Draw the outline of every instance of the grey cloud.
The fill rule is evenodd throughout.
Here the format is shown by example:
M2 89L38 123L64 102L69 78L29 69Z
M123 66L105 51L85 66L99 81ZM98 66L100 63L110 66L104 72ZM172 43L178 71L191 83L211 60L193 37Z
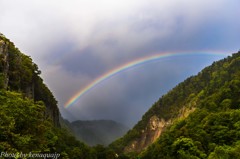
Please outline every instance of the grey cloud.
M185 56L183 57L175 57L167 59L163 59L158 62L154 63L147 64L138 68L124 72L121 74L113 78L102 83L86 94L81 98L78 101L75 105L69 108L69 111L76 115L82 112L83 116L82 118L79 114L79 119L83 118L94 119L109 119L116 120L125 124L129 126L133 126L141 117L142 114L160 97L168 91L178 83L182 81L187 77L197 72L199 68L211 63L213 59L216 60L216 57L204 56L197 56L189 57ZM204 64L201 62L205 60Z
M78 73L90 76L90 77L95 78L99 76L104 73L107 69L107 65L100 59L102 58L98 58L91 49L92 48L87 48L78 53L77 55L77 53L71 56L67 56L66 58L62 59L61 64L63 68L64 69L69 72L76 73Z
M40 0L31 1L27 0L18 1L8 0L0 0L0 31L13 41L19 49L32 57L42 70L44 79L53 92L59 102L59 106L63 116L71 120L80 119L90 119L107 118L114 119L132 126L141 116L159 97L185 78L195 73L215 59L213 56L202 56L178 58L165 59L160 62L142 66L123 73L101 84L87 94L77 102L78 105L66 109L62 106L75 94L98 77L112 69L139 58L162 52L213 52L220 51L230 53L239 49L240 22L237 18L240 13L239 9L240 1L236 0L214 0L210 1L206 0L197 1L185 0L179 1L159 0L131 0L113 1L107 0L97 1L93 0L85 1L50 0L52 1Z

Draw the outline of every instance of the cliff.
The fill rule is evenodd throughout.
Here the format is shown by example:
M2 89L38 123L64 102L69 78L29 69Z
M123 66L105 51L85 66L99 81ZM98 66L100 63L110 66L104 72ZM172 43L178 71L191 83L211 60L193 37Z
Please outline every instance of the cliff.
M144 149L146 148L157 140L165 129L169 126L175 121L177 120L184 119L192 112L196 109L192 106L191 108L184 107L181 109L180 110L177 117L172 119L166 120L163 118L159 118L158 116L154 115L150 118L145 129L142 129L140 133L141 133L139 138L136 139L131 141L124 149L125 154L126 153L135 152L140 152Z
M59 117L60 113L57 106L57 102L54 97L52 93L44 83L40 76L41 71L39 70L37 64L33 63L30 57L25 55L19 51L9 39L7 39L4 35L0 34L0 88L5 90L16 91L22 93L26 97L32 99L37 102L38 101L43 101L46 106L46 117L50 117L52 119L55 126L60 126L59 121Z
M195 108L188 111L184 108L180 114L186 116L174 121L170 125L166 127L164 131L158 139L146 149L142 151L138 157L143 159L176 158L207 158L211 159L216 158L239 158L240 138L239 133L240 127L239 123L240 117L240 100L239 96L240 92L240 51L222 60L215 62L210 66L201 71L197 76L192 77L191 83L186 83L186 81L180 85L185 85L183 92L190 92L182 97L188 103L190 107ZM178 100L174 100L177 102L176 106L184 104ZM181 91L178 90L179 97L181 95ZM172 90L176 92L176 88Z
M238 87L239 77L240 52L238 52L229 57L214 63L210 66L204 69L195 76L190 77L178 85L163 96L145 113L140 121L122 138L110 144L110 147L117 151L119 153L135 153L144 152L148 147L162 138L162 134L165 134L166 130L168 135L169 135L175 124L189 119L189 117L196 113L195 112L203 107L218 109L222 111L226 109L234 109L239 106L239 94ZM156 154L161 146L157 145L156 148ZM225 108L220 107L224 104ZM230 90L234 88L234 92ZM166 143L169 139L165 139ZM171 152L170 148L168 151ZM152 157L151 155L147 157Z
M65 129L69 125L65 124L60 126L60 119L62 123L63 121L57 106L57 102L51 92L40 77L40 72L36 64L32 62L32 59L22 53L15 47L13 43L0 33L0 146L1 158L9 158L9 154L11 154L12 158L31 158L33 152L46 157L46 154L52 154L57 158L69 158L73 159L86 158L98 158L98 155L102 155L102 151L98 151L85 145L85 144L75 139L73 135ZM26 157L19 157L20 153Z
M2 81L1 86L5 89L7 89L8 85L8 79L9 81L8 74L9 69L8 54L8 49L7 45L8 46L7 42L5 42L2 38L0 41L0 52L1 68L1 79ZM1 35L0 37L1 39Z

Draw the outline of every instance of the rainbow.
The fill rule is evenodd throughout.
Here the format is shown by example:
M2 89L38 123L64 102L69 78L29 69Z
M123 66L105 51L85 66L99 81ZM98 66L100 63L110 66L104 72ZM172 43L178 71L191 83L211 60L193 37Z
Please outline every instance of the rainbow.
M99 84L109 79L118 74L122 73L122 72L134 67L148 63L152 62L168 57L174 56L191 55L201 54L218 55L220 54L223 55L222 53L160 53L162 54L157 54L140 58L125 64L113 69L108 72L97 78L85 87L78 92L66 103L64 107L67 108L71 106L72 105L85 94L91 90Z

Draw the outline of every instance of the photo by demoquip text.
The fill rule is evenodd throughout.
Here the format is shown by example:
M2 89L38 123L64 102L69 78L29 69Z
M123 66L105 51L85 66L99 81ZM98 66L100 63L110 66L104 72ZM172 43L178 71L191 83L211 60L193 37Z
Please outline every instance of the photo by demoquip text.
M51 159L58 159L60 156L60 154L56 153L57 152L53 153L35 153L31 152L27 153L23 153L21 152L15 153L1 152L0 154L0 158L25 158L25 157L30 158L36 158Z

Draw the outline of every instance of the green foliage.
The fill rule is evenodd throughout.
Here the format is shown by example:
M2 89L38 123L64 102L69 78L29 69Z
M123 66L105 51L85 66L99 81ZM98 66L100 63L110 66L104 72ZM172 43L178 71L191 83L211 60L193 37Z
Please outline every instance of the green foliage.
M151 155L151 158L164 158L168 155L168 158L206 158L212 156L212 158L220 153L229 156L233 155L238 156L235 154L239 151L240 129L240 110L230 110L222 112L222 111L214 113L206 113L206 110L198 110L182 121L176 122L170 127L162 134L158 141L151 146L144 152L142 152L141 157L144 158L149 158ZM225 151L221 151L226 147ZM234 157L228 157L231 158L236 158Z
M51 135L52 133L50 128L51 126L50 122L46 119L44 119L44 114L45 108L42 102L35 103L29 99L24 99L21 94L18 93L5 91L1 90L0 94L1 100L0 98L1 126L1 145L4 144L10 145L7 147L3 147L0 151L16 151L29 152L29 150L34 151L38 150L43 151L47 151L48 143L51 141L44 137L46 134Z
M157 101L143 117L141 121L121 139L110 145L114 149L122 151L131 141L136 140L141 136L141 132L147 125L150 118L155 115L166 120L173 119L178 116L180 109L184 107L189 108L195 107L197 109L187 117L176 121L162 133L158 141L151 145L139 155L142 158L208 158L221 158L216 154L221 152L227 158L236 158L236 153L238 149L237 143L240 139L239 127L240 116L239 112L240 106L240 100L239 96L240 92L240 52L239 52L229 57L214 63L200 72L197 76L190 77L181 83Z
M96 159L98 154L95 150L78 141L67 131L58 127L59 113L57 106L57 102L51 92L40 77L40 72L37 65L33 63L31 58L23 54L5 37L1 35L0 38L0 45L4 47L4 52L0 54L0 152L17 153L27 153L31 152L40 153L61 153L61 158L70 159Z
M113 159L117 158L116 154L113 150L106 148L105 147L101 145L96 145L98 146L93 147L93 149L95 152L97 159Z
M176 155L176 157L181 159L182 158L190 158L188 159L193 158L191 159L200 158L205 158L206 155L198 149L198 147L196 146L191 138L179 137L181 138L177 138L177 139L172 145L173 153L175 157Z
M232 146L225 145L221 146L216 146L213 152L209 155L208 159L240 159L240 143L238 142Z
M7 84L7 89L12 91L16 91L21 93L25 96L29 98L34 99L34 101L43 101L47 108L47 114L55 120L53 121L56 126L59 126L58 117L59 119L59 111L57 106L57 102L52 93L44 83L40 76L41 72L38 68L38 66L34 63L30 57L25 55L18 50L12 42L4 37L0 36L0 40L5 41L0 45L4 45L6 55L0 54L0 88L4 88L4 84ZM5 83L6 80L9 83Z
M0 58L0 151L11 152L15 153L20 152L57 152L61 154L61 158L70 159L92 159L137 158L135 157L150 159L167 159L171 158L190 159L207 158L211 159L215 158L220 159L240 158L240 100L239 96L240 92L240 52L213 64L200 72L197 76L193 76L185 80L159 99L134 127L123 137L113 143L107 148L100 145L91 148L78 141L66 130L59 128L56 121L59 117L56 99L40 77L40 72L37 65L33 63L31 58L23 54L5 37L1 35L0 40L4 41L7 47L8 56L7 63L5 58L1 53ZM155 115L166 120L173 119L179 115L179 110L184 107L189 108L193 107L197 109L186 118L177 120L162 133L160 138L153 144L139 154L134 152L126 154L122 153L124 149L131 141L141 138L141 130L145 129L150 118ZM8 91L4 89L7 85Z
M24 152L22 153L37 152L42 153L53 152L53 153L57 152L66 158L77 159L96 158L97 154L93 150L82 143L78 141L65 130L58 128L54 127L52 121L44 116L46 107L43 102L34 102L33 100L26 98L21 94L19 93L2 90L0 92L0 152L7 152L11 153Z

